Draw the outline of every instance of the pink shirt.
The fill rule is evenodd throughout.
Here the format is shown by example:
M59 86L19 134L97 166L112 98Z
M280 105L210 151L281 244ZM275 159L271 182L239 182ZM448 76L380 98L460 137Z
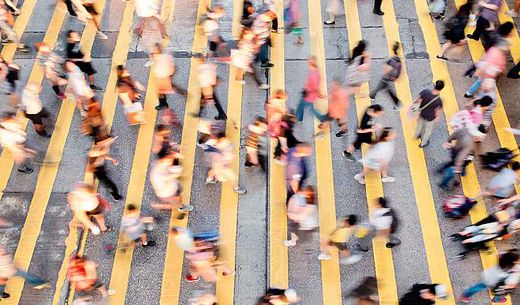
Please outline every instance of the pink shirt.
M304 100L310 103L315 103L313 102L317 100L320 95L320 89L319 91L321 77L319 72L317 68L311 68L311 69L308 74L304 89L305 89L306 93Z

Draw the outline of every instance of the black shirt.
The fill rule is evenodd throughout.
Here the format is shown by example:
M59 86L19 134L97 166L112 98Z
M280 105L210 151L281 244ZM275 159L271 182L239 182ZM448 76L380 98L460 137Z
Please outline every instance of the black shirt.
M67 58L70 59L83 59L84 55L81 50L79 42L75 42L73 43L69 43L68 42L66 52L67 50Z
M430 305L435 304L435 301L431 300L423 299L421 296L421 291L424 290L431 290L435 291L435 285L433 284L414 284L410 292L406 293L399 301L399 305Z
M369 107L364 113L360 122L359 129L363 129L361 130L373 128L374 124L374 119L368 114L368 110L372 108Z
M439 108L442 108L442 102L440 98L438 98L430 104L425 108L424 108L430 101L436 97L430 90L425 89L420 92L421 103L420 107L425 109L421 110L420 117L428 121L433 121L435 118L435 114Z

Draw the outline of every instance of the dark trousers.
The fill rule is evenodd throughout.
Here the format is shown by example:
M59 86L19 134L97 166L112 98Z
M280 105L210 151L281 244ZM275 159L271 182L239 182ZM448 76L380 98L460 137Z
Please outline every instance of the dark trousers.
M390 85L390 81L389 80L381 79L380 81L374 90L370 93L370 98L374 100L377 94L380 90L386 90L390 96L396 106L399 106L400 102L393 89Z
M373 12L381 12L381 8L382 0L374 0L374 5Z
M227 119L227 116L217 97L215 89L216 89L214 86L213 91L213 95L210 97L205 97L203 94L201 97L201 101L200 106L201 104L201 109L207 104L213 102L215 107L218 112L218 118L223 119ZM200 109L199 111L199 116L200 114Z
M267 64L269 61L269 44L267 40L260 48L258 55L258 58L262 64Z
M508 79L509 78L516 79L520 78L520 62L514 66L507 74Z
M118 189L114 182L108 177L105 169L104 166L103 167L97 168L95 170L93 174L94 174L95 178L96 178L107 187L109 188L111 193L119 195Z
M473 40L479 40L482 35L485 31L490 25L490 23L487 19L480 17L477 20L477 22L475 30L471 35Z

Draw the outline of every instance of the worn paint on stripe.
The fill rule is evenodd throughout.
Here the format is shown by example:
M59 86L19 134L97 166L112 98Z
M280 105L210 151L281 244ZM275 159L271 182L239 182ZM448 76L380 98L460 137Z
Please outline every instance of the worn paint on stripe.
M118 98L116 86L117 78L117 73L116 69L117 65L125 63L129 46L131 39L131 28L135 6L134 0L126 3L115 48L112 55L112 63L110 72L103 97L102 109L101 109L109 132L112 125ZM78 247L78 229L70 228L69 234L65 241L66 248L64 254L64 258L59 271L56 286L56 290L53 298L52 305L58 305L62 293L62 289L68 287L65 283L69 259L72 253L77 250L80 255L84 251L88 234L88 229L84 233ZM75 290L71 286L68 299L70 304L73 298ZM92 181L92 173L85 172L85 181Z
M270 287L275 287L288 288L288 248L282 243L286 239L287 229L286 195L285 180L285 170L283 166L275 162L273 156L276 145L276 139L270 138L270 144L269 183L269 265L270 270L269 283ZM275 0L275 6L279 22L279 33L270 35L274 46L271 49L271 61L274 65L270 70L270 76L271 96L279 89L285 90L285 71L284 67L285 61L283 25L283 0Z
M188 85L188 95L184 117L181 141L181 150L183 157L181 164L183 167L183 176L182 180L183 198L186 203L190 202L196 149L198 119L190 115L190 113L199 113L201 91L197 77L197 70L198 64L195 59L191 59L189 80ZM161 305L179 305L179 300L183 266L183 251L177 247L173 241L168 240L166 251L161 293L160 302ZM201 26L195 26L195 31L192 49L195 52L200 52L206 47L207 41ZM181 220L177 219L176 213L172 213L170 220L170 227L178 226L182 227L186 227L188 222L188 215ZM200 0L198 7L196 24L198 24L200 16L206 11L205 0Z
M220 233L223 251L222 260L231 270L235 271L236 238L238 207L239 200L238 195L233 189L233 185L228 182L223 182L221 190L220 219ZM234 149L235 159L231 167L236 174L238 180L240 168L239 164L240 160L239 152L240 148L240 129L236 126L241 126L242 102L242 85L235 81L236 69L232 64L229 71L228 92L227 111L228 119L226 123L226 137L234 144ZM235 276L233 275L223 277L219 271L219 279L216 285L216 296L219 302L223 304L233 304L234 300ZM232 31L234 37L239 36L241 30L240 19L240 15L234 14ZM233 11L242 12L243 0L233 0Z
M392 250L386 247L386 240L375 238L373 241L374 262L378 288L379 297L381 304L396 304L398 299L393 260ZM356 0L345 0L344 2L347 25L348 38L350 50L352 50L362 38L362 36ZM373 204L377 198L385 196L379 172L371 172L365 176L367 204L369 212L373 211ZM369 89L368 83L364 83L361 88L361 95L366 97L356 97L356 109L359 121L366 109L371 103L368 97ZM362 153L365 154L368 150L368 146L362 146Z
M334 186L332 164L330 133L326 133L325 137L321 139L316 139L315 145L316 172L319 215L320 235L320 239L324 239L335 229L336 219ZM326 73L326 69L321 12L321 6L319 1L308 0L309 27L311 54L316 56L321 76L320 90L323 94L327 94ZM338 260L338 253L334 250L329 261L321 260L322 290L322 296L323 304L328 304L332 305L341 304L341 291L340 274ZM316 102L321 112L325 114L327 107L327 101L320 100ZM319 128L317 127L318 121L314 120L314 132L318 132Z

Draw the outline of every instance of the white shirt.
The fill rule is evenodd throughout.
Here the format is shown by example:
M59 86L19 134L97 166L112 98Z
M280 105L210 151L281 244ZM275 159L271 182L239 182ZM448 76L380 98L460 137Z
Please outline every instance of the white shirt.
M486 286L490 288L494 288L500 281L505 279L505 285L517 285L520 279L517 272L508 273L503 270L498 266L495 266L483 271L481 275L482 279Z
M69 78L69 83L71 90L76 97L85 97L90 98L94 96L94 94L90 88L86 81L85 76L81 70L75 65L73 65L73 71L69 72L68 76Z
M188 251L194 247L193 241L194 242L193 238L191 234L187 229L181 228L176 228L178 229L178 233L174 238L176 244L180 249L184 251Z
M36 114L42 111L43 107L38 93L33 92L27 89L24 89L22 95L22 100L21 98L22 105L25 110L26 114Z
M23 143L26 139L26 134L20 127L16 122L3 122L1 124L3 128L0 128L0 144L4 147L11 148L16 145Z
M370 224L372 224L378 231L380 230L384 230L389 229L392 223L392 217L390 216L382 216L386 213L390 211L390 209L386 208L377 208L372 211L370 216Z
M173 58L170 54L166 53L160 53L162 54L158 54L154 55L154 59L155 63L153 66L154 68L154 73L155 77L161 78L165 77L169 77L174 74L175 68Z
M216 70L217 66L215 64L205 63L204 64L200 64L197 69L197 74L199 82L199 84L201 88L205 88L213 86L216 84Z
M159 10L159 7L155 0L138 0L135 2L135 6L136 14L140 17L150 17L156 14L158 14Z
M170 172L170 167L173 167L167 162L162 162L160 160L155 163L152 169L150 175L150 180L156 194L160 198L167 198L173 196L177 192L178 188L178 181L176 177Z

